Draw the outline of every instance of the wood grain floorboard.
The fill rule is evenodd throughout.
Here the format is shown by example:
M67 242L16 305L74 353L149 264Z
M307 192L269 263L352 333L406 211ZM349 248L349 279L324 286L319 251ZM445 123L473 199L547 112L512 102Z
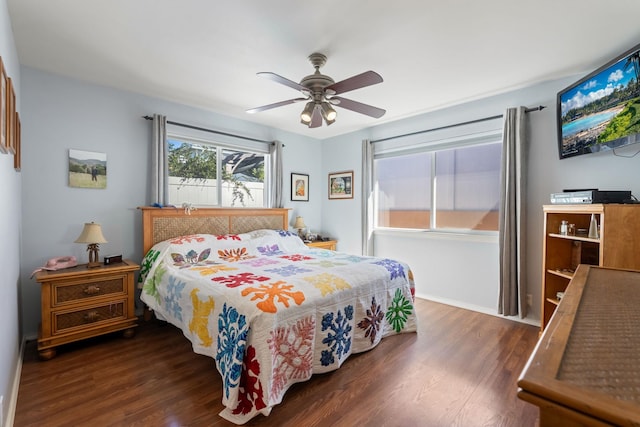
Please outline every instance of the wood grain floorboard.
M536 343L538 328L504 319L420 299L415 302L419 324L419 333L387 337L374 350L351 356L338 371L314 376L311 380L291 387L281 404L274 407L269 417L257 416L245 426L465 426L530 427L538 424L538 408L518 399L516 381ZM26 345L14 424L15 427L38 426L52 427L73 426L101 427L106 426L172 426L212 427L233 425L220 417L222 384L213 359L193 353L191 345L177 328L159 321L140 322L135 338L127 339L116 333L59 347L57 357L47 362L38 360L35 341Z

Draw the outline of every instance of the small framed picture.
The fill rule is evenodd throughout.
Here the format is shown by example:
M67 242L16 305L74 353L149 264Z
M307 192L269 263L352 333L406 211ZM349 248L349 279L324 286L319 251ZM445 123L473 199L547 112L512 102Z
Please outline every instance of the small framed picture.
M107 183L107 157L106 153L83 151L81 150L69 149L69 187L106 189Z
M353 171L347 171L345 172L329 173L329 188L328 199L349 199L353 198L353 178L354 174Z
M17 172L21 170L21 123L18 111L15 115L15 130L16 128L15 137L15 145L14 164L14 168Z
M309 174L291 173L291 201L309 201Z
M7 122L8 118L7 103L7 77L1 57L0 60L0 153L8 153L8 142L7 138L8 126Z
M7 88L6 111L6 130L5 149L7 154L15 154L15 146L14 148L15 140L15 107L16 109L14 86L11 78L7 76Z

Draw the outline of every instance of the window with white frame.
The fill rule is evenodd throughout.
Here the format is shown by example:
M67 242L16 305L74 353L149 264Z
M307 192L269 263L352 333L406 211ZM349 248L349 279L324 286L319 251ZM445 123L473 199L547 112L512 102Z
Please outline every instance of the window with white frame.
M265 207L267 198L264 191L268 184L265 169L267 154L212 142L170 135L167 139L168 147L169 191L169 203L178 206L187 203L197 206L253 207Z
M410 149L382 150L374 155L375 228L389 228L431 230L450 230L458 232L471 230L498 231L498 223L501 153L502 146L501 135L493 133L490 137L470 138L463 142L455 139L444 144L413 145Z

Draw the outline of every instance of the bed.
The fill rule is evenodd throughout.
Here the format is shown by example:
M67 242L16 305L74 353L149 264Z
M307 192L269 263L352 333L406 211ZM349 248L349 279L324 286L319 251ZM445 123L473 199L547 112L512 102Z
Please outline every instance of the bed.
M142 209L144 257L139 278L142 300L157 317L178 327L191 342L194 352L212 357L222 378L224 410L219 415L235 424L243 424L259 414L268 416L273 407L281 402L286 391L293 384L308 380L312 375L336 370L352 354L373 349L385 336L417 331L412 273L406 264L394 260L361 256L307 247L296 234L288 231L288 209L204 209L146 208Z

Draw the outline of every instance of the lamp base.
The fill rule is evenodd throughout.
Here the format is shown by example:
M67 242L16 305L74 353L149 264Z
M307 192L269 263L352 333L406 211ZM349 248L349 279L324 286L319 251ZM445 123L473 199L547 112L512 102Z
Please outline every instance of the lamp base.
M89 254L87 268L95 268L100 266L101 265L99 261L99 244L97 243L92 243L87 246L87 251Z

